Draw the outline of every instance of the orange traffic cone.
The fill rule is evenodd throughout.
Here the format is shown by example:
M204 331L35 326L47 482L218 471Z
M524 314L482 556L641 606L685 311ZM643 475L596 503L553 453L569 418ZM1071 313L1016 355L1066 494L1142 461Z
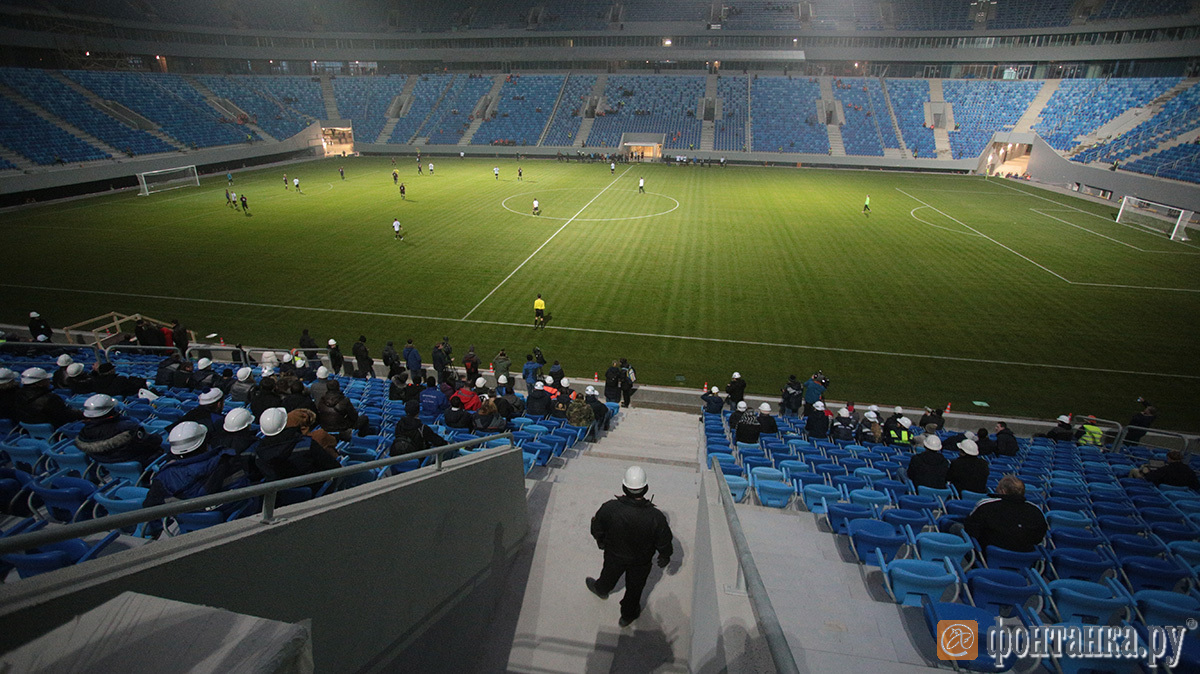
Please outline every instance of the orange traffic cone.
M944 411L946 413L950 413L951 411L952 403L948 403Z
M594 372L594 382L597 381L598 381L598 371Z
M222 338L220 338L220 344L221 346L225 346L225 341L222 336Z

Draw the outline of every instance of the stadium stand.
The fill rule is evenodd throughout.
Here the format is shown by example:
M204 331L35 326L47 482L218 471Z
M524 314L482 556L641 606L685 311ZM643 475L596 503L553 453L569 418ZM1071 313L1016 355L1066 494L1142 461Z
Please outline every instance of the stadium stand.
M18 167L7 160L0 157L0 170L8 170L17 169Z
M614 3L608 0L555 0L545 3L537 28L545 30L604 30L609 24L609 17Z
M326 118L326 113L319 81L315 77L299 76L275 76L269 77L246 78L243 84L255 90L261 95L276 100L281 105L307 117L310 121Z
M269 89L272 78L244 76L231 76L199 75L195 78L216 95L229 100L252 117L252 121L277 140L289 138L304 129L309 124L300 114L261 93L260 87Z
M899 147L882 95L882 87L877 79L851 79L834 79L833 88L834 97L842 102L846 121L842 129L842 137L847 155L872 156L884 156L884 147Z
M14 89L33 102L67 122L112 146L133 155L139 155L175 151L174 147L140 130L129 127L92 106L84 96L44 71L33 69L3 68L0 72L0 82Z
M597 114L586 144L590 147L617 147L622 132L662 133L666 136L665 149L685 149L698 147L700 142L701 121L694 115L705 88L705 79L699 76L610 75L607 81L603 100L604 114Z
M1072 9L1075 4L1074 0L1035 0L1031 2L1023 0L1000 0L996 6L996 15L988 21L988 28L993 29L1043 28L1067 26L1072 23Z
M412 92L413 100L406 115L400 118L393 130L388 142L404 144L409 142L410 138L417 132L431 113L445 90L455 76L448 74L421 75Z
M1051 146L1063 152L1072 149L1078 144L1077 139L1098 129L1129 109L1144 106L1179 83L1180 78L1131 78L1123 79L1110 78L1106 79L1079 79L1063 80L1044 108L1039 121L1033 128Z
M1200 127L1200 85L1193 85L1166 103L1158 114L1108 143L1089 148L1075 155L1070 159L1084 163L1095 161L1109 162L1122 161L1129 157L1154 151L1155 147L1176 137Z
M715 123L714 149L718 151L746 151L746 127L748 111L748 76L727 76L718 79L717 94L721 100L722 120Z
M936 151L933 130L925 125L924 104L929 101L929 84L927 80L886 79L886 85L905 144L914 157L923 158L936 158Z
M666 22L689 22L696 23L708 21L710 7L708 3L691 0L657 0L648 2L632 2L624 4L622 16L623 21Z
M246 142L246 132L234 124L222 123L216 110L208 106L202 95L186 81L177 75L70 70L63 72L66 76L105 99L114 100L160 125L162 131L184 144L197 147L208 147Z
M804 27L797 14L798 5L774 0L744 0L740 2L722 7L722 23L724 28L736 30L799 30ZM814 2L814 9L818 5Z
M374 143L385 126L387 109L393 99L402 92L408 81L408 75L389 75L378 77L341 77L333 78L332 83L339 112L343 118L352 119L355 137L360 141Z
M562 88L565 77L561 75L515 75L508 77L499 94L499 103L494 116L484 121L470 142L474 145L485 145L500 143L528 146L537 144L552 112L556 100Z
M61 129L8 99L0 96L0 119L5 120L0 126L0 144L28 158L38 165L82 162L110 158L108 154Z
M1194 142L1177 145L1162 151L1148 155L1123 165L1124 169L1150 175L1195 183L1200 183L1200 146Z
M958 2L951 0L898 0L894 5L895 29L900 30L970 30L973 26L970 3Z
M596 84L596 75L571 73L568 77L561 99L542 144L548 146L569 146L573 144L577 132L582 121L582 117L577 114L582 102Z
M994 132L1009 130L1018 122L1043 85L1042 81L999 81L943 80L944 99L953 105L953 115L957 129L948 131L954 159L978 156L986 146Z
M1091 15L1091 19L1100 20L1128 19L1137 18L1180 15L1187 14L1191 9L1191 4L1185 0L1107 0L1098 10Z
M816 81L805 78L771 77L758 77L751 84L751 95L752 137L755 151L828 154L830 150L828 134L824 124L817 119L816 103L821 97L820 86Z
M490 91L494 83L491 77L459 75L454 81L427 124L422 128L422 133L428 136L430 144L456 144L469 126L473 118L472 112L481 97Z

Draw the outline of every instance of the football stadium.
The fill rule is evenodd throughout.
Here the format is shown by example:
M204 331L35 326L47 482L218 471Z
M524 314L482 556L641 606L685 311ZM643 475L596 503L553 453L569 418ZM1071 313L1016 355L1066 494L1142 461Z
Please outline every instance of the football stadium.
M852 0L701 2L697 0L267 0L238 4L217 0L0 0L0 246L9 253L0 286L0 662L5 671L554 672L1200 672L1200 355L1200 3L1190 0Z

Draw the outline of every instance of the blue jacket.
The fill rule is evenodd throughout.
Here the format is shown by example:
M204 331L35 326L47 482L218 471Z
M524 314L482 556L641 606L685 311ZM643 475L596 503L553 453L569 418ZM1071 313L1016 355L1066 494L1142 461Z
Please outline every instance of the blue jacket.
M422 368L422 359L416 347L411 345L406 345L403 351L403 356L405 360L407 369L414 373L419 372Z
M144 504L148 506L164 503L167 498L187 499L249 486L249 481L234 458L235 454L230 450L215 447L197 455L168 462L155 474Z
M442 413L448 406L448 400L438 387L428 387L421 392L420 397L420 406L422 414L436 415Z
M817 402L826 390L826 387L814 380L811 379L803 384L804 392L804 400L806 404L810 404Z
M541 368L537 362L533 361L527 361L524 366L522 371L522 375L525 381L531 386L536 383L538 374Z

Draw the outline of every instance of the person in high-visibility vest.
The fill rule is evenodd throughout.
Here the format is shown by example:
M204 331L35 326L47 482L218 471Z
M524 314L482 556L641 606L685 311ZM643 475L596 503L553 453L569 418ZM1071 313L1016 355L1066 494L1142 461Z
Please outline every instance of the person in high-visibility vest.
M1095 424L1096 420L1094 416L1088 416L1081 427L1083 432L1077 442L1080 444L1099 446L1103 444L1103 429Z
M886 434L885 444L892 446L900 445L907 446L911 444L912 438L910 430L912 423L907 417L901 417L896 426L890 427Z

